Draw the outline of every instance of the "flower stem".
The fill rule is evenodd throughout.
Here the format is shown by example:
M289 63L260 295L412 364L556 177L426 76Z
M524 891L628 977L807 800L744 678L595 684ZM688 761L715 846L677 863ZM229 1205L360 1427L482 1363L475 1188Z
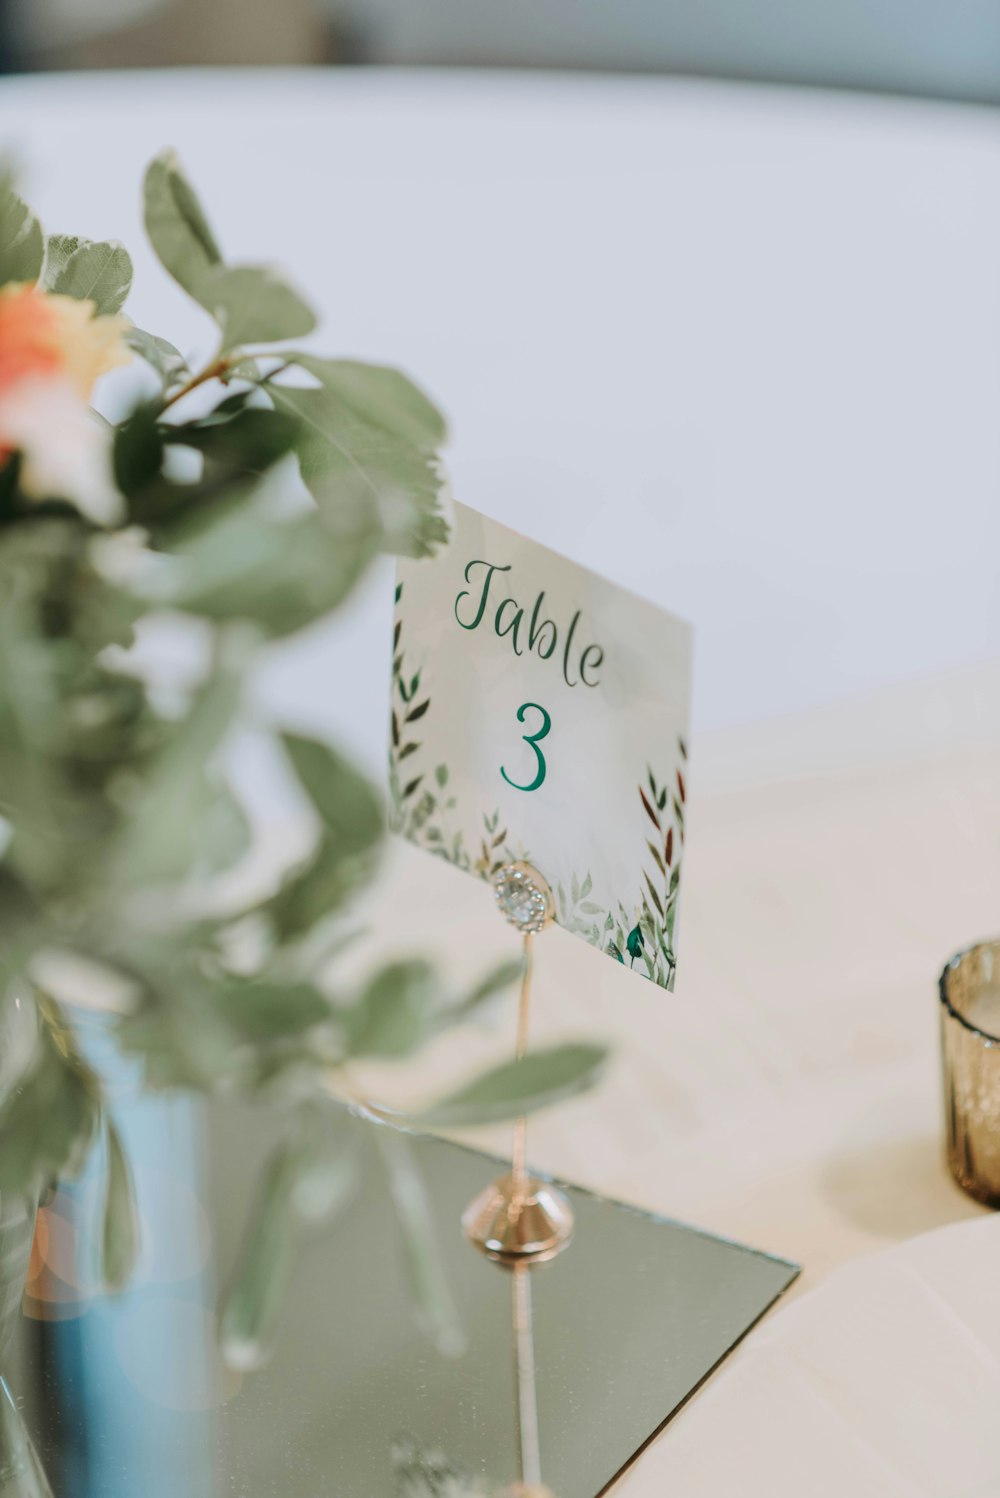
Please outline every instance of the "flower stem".
M164 400L162 411L168 409L201 385L215 378L219 378L226 373L231 366L233 361L225 355L220 355L200 372L192 377L185 385Z

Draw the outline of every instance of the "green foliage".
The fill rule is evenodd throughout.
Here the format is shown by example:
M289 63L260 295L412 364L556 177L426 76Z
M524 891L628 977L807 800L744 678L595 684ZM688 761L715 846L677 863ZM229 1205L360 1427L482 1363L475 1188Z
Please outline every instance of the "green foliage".
M218 322L218 351L195 373L167 340L133 327L128 340L153 373L152 388L108 435L123 512L100 530L61 495L41 500L21 492L18 454L0 467L0 1039L26 1013L32 1022L14 1083L0 1089L0 1190L32 1197L81 1166L104 1121L106 1184L101 1263L109 1287L124 1283L140 1246L127 1164L96 1075L81 1055L67 1014L80 973L90 973L113 1008L108 1024L121 1049L140 1060L147 1085L283 1098L293 1111L289 1139L269 1167L222 1324L228 1354L243 1367L264 1357L301 1234L348 1201L358 1164L344 1151L329 1098L357 1057L404 1058L517 979L521 965L507 962L459 997L448 996L425 960L390 961L358 984L344 984L322 964L336 920L374 871L386 827L382 797L344 753L248 708L247 682L273 644L326 619L349 595L380 549L426 554L447 537L438 454L445 423L426 397L398 371L284 349L265 357L245 345L288 340L313 329L312 310L275 271L227 264L196 195L169 151L149 166L144 193L145 226L162 265ZM44 287L117 313L131 286L132 262L122 246L43 232L24 203L0 183L0 280L44 278ZM243 806L227 771L232 744L251 723L302 798L315 836L303 860L248 896L221 893L252 845L253 806ZM481 1079L428 1114L451 1123L512 1116L588 1086L604 1054L594 1048L557 1048ZM387 1160L423 1321L442 1344L450 1333L417 1193L402 1154L390 1145ZM189 680L165 693L134 644L145 628L184 616L201 646ZM408 733L429 706L411 677L402 691ZM447 772L440 766L434 782L445 807Z
M420 1122L433 1127L454 1128L491 1123L538 1110L570 1097L594 1085L607 1060L607 1049L598 1045L567 1044L536 1051L524 1057L492 1069L437 1103L420 1115Z
M108 1117L105 1122L107 1157L104 1207L101 1242L101 1267L103 1284L111 1290L120 1290L126 1285L135 1266L140 1248L139 1226L129 1165L117 1129Z
M12 282L29 282L37 280L41 272L44 256L44 238L39 221L15 191L6 176L0 176L0 285Z
M68 1029L50 1009L43 1011L31 1064L19 1085L10 1091L0 1106L0 1191L37 1198L44 1185L59 1175L76 1171L82 1165L95 1133L99 1116L99 1089L97 1080L81 1060Z
M200 301L202 288L212 270L222 264L222 256L201 205L182 171L175 152L169 150L162 153L148 167L145 178L143 199L144 221L149 240L162 265L184 290Z
M44 283L54 293L94 302L96 314L112 314L120 311L130 290L133 272L131 258L123 245L114 242L98 243L58 235L55 248L50 240L47 246Z
M381 835L384 819L381 801L367 781L332 746L286 731L281 739L299 781L324 825L324 836L334 843L345 858L367 853Z
M424 1333L443 1355L456 1356L465 1350L466 1338L438 1249L433 1213L408 1139L405 1134L389 1127L382 1127L375 1130L374 1139L382 1158L399 1228L411 1298Z
M313 1105L301 1112L292 1136L267 1165L259 1197L246 1234L242 1259L224 1305L221 1322L223 1354L231 1366L245 1371L259 1368L267 1359L274 1341L282 1300L295 1263L298 1246L305 1228L332 1217L348 1197L356 1178L356 1160L343 1148L335 1122L328 1108Z
M414 557L431 555L447 539L448 527L441 508L442 477L437 459L429 451L393 430L392 417L373 405L360 412L345 400L341 390L322 383L318 388L303 388L271 381L267 389L278 407L297 416L300 425L297 449L303 478L323 510L347 491L369 502L377 516L387 550Z
M317 379L321 387L337 397L358 419L384 431L428 457L434 457L447 439L447 429L443 418L426 396L404 375L395 369L347 360L334 360L296 352L293 361Z
M412 1053L427 1039L432 1030L436 1001L436 982L432 967L422 960L392 962L373 976L355 1005L343 1012L349 1052L355 1056L399 1057Z
M249 343L271 343L308 334L316 327L314 312L295 290L270 267L238 266L233 268L219 267L204 278L199 298L219 324L223 334L223 348L227 350Z
M150 165L144 183L144 217L152 245L168 273L217 321L220 331L218 374L253 381L273 406L294 420L296 449L302 475L324 515L350 501L366 508L383 548L411 556L430 555L448 539L448 524L443 508L445 483L438 455L446 434L443 419L427 398L401 372L351 361L328 359L293 349L274 353L278 363L262 376L257 363L243 354L247 344L270 344L311 333L316 317L298 292L273 267L226 264L204 210L173 152L165 152ZM133 344L165 377L174 372L164 365L164 351L143 336ZM315 381L308 388L282 377L293 364Z
M64 234L52 234L45 239L44 252L44 261L39 282L45 289L54 289L55 283L75 251L88 242L79 236Z
M130 347L152 367L163 383L164 392L172 388L189 370L183 355L168 341L132 325L126 336Z

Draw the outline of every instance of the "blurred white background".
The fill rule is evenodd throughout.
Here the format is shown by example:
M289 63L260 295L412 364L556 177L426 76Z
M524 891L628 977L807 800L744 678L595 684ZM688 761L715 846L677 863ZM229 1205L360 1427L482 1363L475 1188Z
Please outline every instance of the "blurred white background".
M7 19L7 56L25 67L353 62L578 67L679 73L861 88L991 102L1000 101L1000 5L987 0L765 0L502 0L277 0L0 0L0 16Z
M400 364L424 382L452 418L451 459L458 497L688 617L696 628L695 727L715 728L787 714L987 659L1000 651L1000 277L1000 112L968 101L1000 99L1000 7L995 0L717 0L600 0L40 0L0 0L16 53L28 68L158 67L158 74L11 79L0 116L3 142L23 159L29 191L50 227L121 237L138 255L132 314L146 326L178 328L192 310L144 257L136 187L147 157L169 140L186 154L231 253L282 262L321 304L319 347ZM311 672L332 668L331 643L303 661L302 694L316 708ZM439 63L440 68L337 66L294 72L250 64ZM95 176L95 138L115 139L114 180ZM190 64L244 64L223 74L169 71ZM382 640L382 623L359 621L356 640ZM372 697L372 734L382 735L383 705Z

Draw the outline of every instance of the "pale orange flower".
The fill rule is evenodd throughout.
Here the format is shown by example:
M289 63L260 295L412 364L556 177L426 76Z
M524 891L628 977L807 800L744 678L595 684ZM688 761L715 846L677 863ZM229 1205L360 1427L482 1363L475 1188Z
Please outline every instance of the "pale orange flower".
M110 438L88 407L97 378L131 359L123 336L130 324L119 316L95 315L95 303L46 292L32 284L18 283L0 287L0 466L16 451L23 457L19 478L22 493L38 499L61 498L75 501L79 509L99 523L109 524L120 514L121 500L111 479Z
M123 337L129 323L120 316L95 316L94 302L48 293L27 283L13 283L0 288L0 397L24 379L65 377L83 401L90 401L96 379L113 368L128 362L131 357Z

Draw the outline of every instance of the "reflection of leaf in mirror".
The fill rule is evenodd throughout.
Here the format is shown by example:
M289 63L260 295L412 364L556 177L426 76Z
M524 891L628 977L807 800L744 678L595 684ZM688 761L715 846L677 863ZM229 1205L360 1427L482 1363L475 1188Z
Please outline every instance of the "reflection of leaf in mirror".
M434 1214L408 1138L404 1133L390 1126L378 1125L374 1134L375 1143L381 1154L401 1236L407 1278L417 1324L443 1357L459 1357L466 1349L467 1339L445 1270L435 1235Z

